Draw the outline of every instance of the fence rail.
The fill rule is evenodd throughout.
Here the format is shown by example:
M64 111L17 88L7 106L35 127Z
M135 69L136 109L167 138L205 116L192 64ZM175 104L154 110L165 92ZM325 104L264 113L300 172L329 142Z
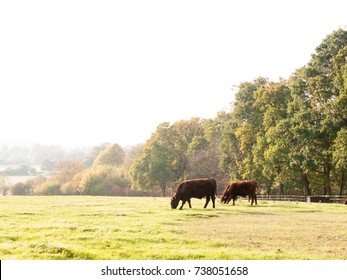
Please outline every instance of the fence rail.
M345 203L347 200L347 196L327 195L302 196L294 195L257 195L257 199L259 200L280 201L292 201L303 202L324 203Z

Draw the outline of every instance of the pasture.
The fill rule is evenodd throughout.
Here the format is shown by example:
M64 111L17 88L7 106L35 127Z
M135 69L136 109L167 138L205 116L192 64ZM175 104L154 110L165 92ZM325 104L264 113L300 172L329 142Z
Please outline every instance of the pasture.
M347 206L340 204L313 204L305 203L258 201L258 206L250 206L246 200L237 200L236 206L216 204L216 209L212 209L211 203L203 210L204 200L192 199L192 210L186 204L182 211L170 209L170 198L126 197L102 197L80 196L23 197L8 196L0 198L0 260L17 259L33 260L42 259L120 259L124 260L143 259L151 260L208 259L218 260L222 259L261 260L293 259L297 260L308 259L347 259Z

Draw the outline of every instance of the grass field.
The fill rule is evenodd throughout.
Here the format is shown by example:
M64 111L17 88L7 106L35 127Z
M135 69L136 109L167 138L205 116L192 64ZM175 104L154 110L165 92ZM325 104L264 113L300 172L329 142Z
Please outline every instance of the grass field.
M192 199L192 210L185 207L182 211L170 209L170 198L88 197L22 197L8 196L0 198L0 259L6 260L11 259L121 259L125 260L136 259L215 259L239 259L244 260L255 259L270 260L277 259L347 259L347 206L334 204L315 204L288 202L278 202L258 201L258 206L251 206L245 200L238 200L235 206L217 204L214 210L210 204L206 210L202 208L205 200Z

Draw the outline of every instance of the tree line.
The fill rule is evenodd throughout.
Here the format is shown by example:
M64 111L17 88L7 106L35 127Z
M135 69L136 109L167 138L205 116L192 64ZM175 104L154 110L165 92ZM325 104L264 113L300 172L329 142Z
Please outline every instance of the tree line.
M131 192L138 194L154 194L169 195L179 182L185 179L204 177L216 177L220 192L229 181L253 179L262 186L262 191L271 194L297 194L302 195L325 194L346 194L347 139L347 31L339 29L326 37L316 49L309 62L302 67L294 71L290 77L275 82L263 77L239 84L230 110L218 112L213 119L194 118L173 123L162 122L144 144L126 150L115 144L95 148L91 154L88 163L77 160L61 160L56 162L49 178L38 178L26 184L12 188L12 193L43 194L127 195Z
M162 122L146 143L140 157L135 160L130 170L130 176L133 188L150 189L157 185L165 196L167 188L186 178L213 176L222 184L230 180L239 180L252 179L257 181L265 188L267 193L312 195L317 193L326 195L343 193L346 179L347 153L347 31L339 29L326 37L317 48L308 64L298 69L288 78L276 82L260 77L250 82L243 82L238 87L230 112L219 112L215 118L209 120L193 119L172 124Z

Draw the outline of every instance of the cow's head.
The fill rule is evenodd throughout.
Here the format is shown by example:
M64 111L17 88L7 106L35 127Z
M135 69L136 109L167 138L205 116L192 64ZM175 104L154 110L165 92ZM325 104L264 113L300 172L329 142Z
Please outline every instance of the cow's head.
M176 209L179 203L179 198L178 200L176 196L175 196L171 198L171 207L172 209Z
M223 194L220 198L220 203L226 203L228 199L228 196L224 195Z

